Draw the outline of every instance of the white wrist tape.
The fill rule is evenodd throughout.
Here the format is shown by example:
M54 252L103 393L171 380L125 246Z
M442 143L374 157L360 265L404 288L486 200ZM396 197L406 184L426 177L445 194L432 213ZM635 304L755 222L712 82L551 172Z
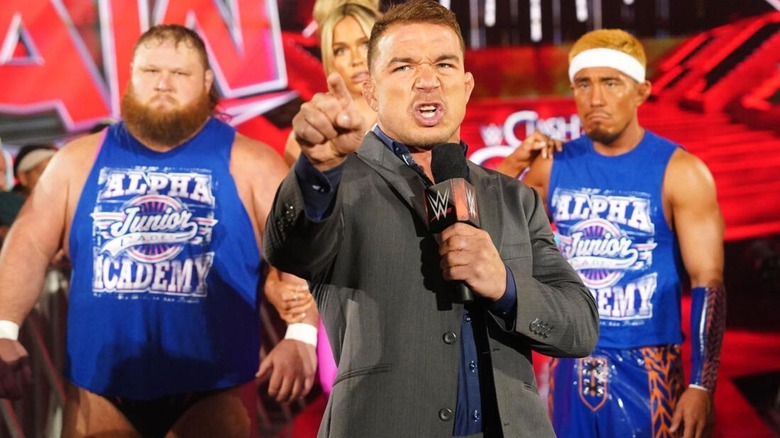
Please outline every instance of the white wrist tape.
M11 321L5 320L0 320L0 339L10 339L15 341L18 340L18 336L20 327L15 323Z
M317 336L318 330L315 326L305 323L294 323L288 325L284 338L285 339L290 339L299 341L314 346L316 349L317 343Z
M700 385L692 384L687 385L692 388L694 388L702 390L706 392L710 392L709 389L706 388Z

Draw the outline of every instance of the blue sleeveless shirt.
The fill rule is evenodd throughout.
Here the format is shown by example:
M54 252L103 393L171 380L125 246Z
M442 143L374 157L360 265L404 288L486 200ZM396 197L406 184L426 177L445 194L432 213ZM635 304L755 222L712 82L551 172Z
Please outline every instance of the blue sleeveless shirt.
M231 126L212 118L192 140L167 152L149 150L129 134L123 122L108 128L78 203L72 223L69 248L73 267L69 303L66 376L77 385L99 394L143 400L169 395L234 386L253 380L259 364L259 321L257 293L260 276L260 255L252 223L240 199L228 166L235 133Z
M555 155L550 176L548 206L555 225L559 249L594 295L599 310L600 326L599 348L630 348L640 346L681 343L681 294L683 269L676 237L665 220L662 199L662 185L668 162L678 146L648 131L638 146L629 152L618 156L603 156L595 151L591 140L584 136L565 144L562 152Z

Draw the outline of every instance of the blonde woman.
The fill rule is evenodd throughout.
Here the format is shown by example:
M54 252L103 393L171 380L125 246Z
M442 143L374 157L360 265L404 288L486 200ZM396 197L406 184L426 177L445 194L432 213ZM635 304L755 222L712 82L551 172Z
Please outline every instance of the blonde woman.
M378 2L367 0L356 2L343 2L318 22L318 17L322 15L321 9L318 13L318 4L333 3L333 0L316 3L314 9L314 17L320 27L321 48L323 65L326 76L336 72L343 78L344 82L363 116L365 132L376 122L376 113L369 106L362 95L362 83L368 79L367 50L371 29L380 14L378 10L369 6ZM300 153L300 147L291 131L285 147L285 161L292 166Z

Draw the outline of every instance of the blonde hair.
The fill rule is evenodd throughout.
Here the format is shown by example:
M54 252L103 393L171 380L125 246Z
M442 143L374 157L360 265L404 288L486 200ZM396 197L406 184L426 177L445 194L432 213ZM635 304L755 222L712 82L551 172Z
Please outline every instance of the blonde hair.
M589 32L580 37L574 44L570 50L569 55L569 63L575 56L584 51L592 49L613 49L624 53L636 59L642 66L646 68L646 57L644 49L641 43L632 35L620 29L602 29Z
M379 9L379 0L316 0L313 7L312 16L318 27L321 29L327 16L338 7L346 3L354 3L365 7L378 13Z
M333 69L333 36L336 25L347 17L351 17L356 20L368 40L371 33L372 28L380 15L377 9L373 9L363 4L371 2L362 1L364 2L347 2L342 4L328 14L322 21L320 31L320 45L324 70L328 75Z

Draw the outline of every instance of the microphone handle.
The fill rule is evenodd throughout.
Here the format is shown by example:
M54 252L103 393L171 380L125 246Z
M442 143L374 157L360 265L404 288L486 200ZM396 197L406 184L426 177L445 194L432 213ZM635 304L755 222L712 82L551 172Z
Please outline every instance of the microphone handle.
M474 296L472 291L464 281L457 281L455 291L454 301L460 303L468 303L474 301Z

